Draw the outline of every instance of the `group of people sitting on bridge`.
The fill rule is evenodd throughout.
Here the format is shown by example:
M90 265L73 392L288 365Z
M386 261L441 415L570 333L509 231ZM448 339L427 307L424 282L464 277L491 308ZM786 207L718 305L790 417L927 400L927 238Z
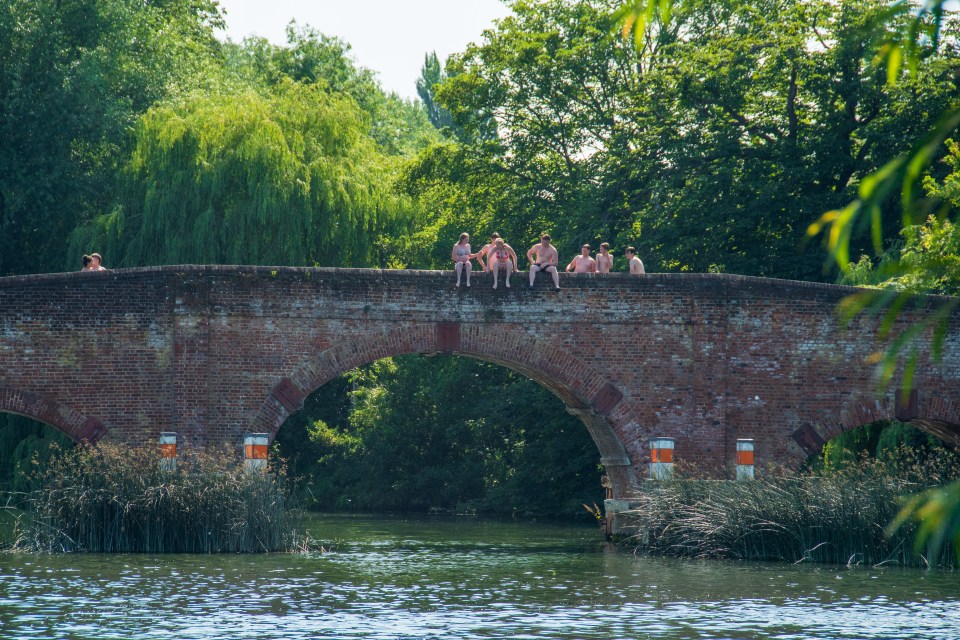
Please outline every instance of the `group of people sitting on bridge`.
M459 289L464 273L467 288L471 286L472 259L476 259L484 272L491 272L493 276L493 290L498 288L499 275L502 270L505 274L505 286L509 289L511 273L518 271L518 258L513 248L502 239L498 233L492 233L490 242L474 254L471 249L468 233L462 233L452 250L451 257L455 265L456 281L455 287ZM550 274L556 291L560 289L558 266L559 258L557 250L551 243L550 234L543 234L538 242L527 251L527 258L530 263L529 278L529 288L533 288L537 273L542 272ZM609 251L609 243L603 242L595 258L591 254L591 246L585 243L581 248L581 253L573 258L566 268L566 272L583 273L610 273L613 265L613 256ZM628 260L629 272L637 275L645 273L642 261L637 257L635 247L626 247L626 256Z

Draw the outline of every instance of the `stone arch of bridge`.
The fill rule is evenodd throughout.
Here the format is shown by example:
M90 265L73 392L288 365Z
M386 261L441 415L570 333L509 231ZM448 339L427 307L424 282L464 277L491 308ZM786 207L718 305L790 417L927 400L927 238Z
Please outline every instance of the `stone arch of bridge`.
M497 364L522 374L547 388L563 402L568 412L578 417L584 423L597 447L615 498L626 496L636 487L636 475L621 434L630 432L628 425L636 423L631 411L621 401L624 395L610 380L571 354L558 343L535 336L523 328L502 325L480 324L429 323L419 327L373 332L341 342L319 353L307 357L297 369L279 381L265 399L253 420L252 429L270 434L271 442L287 417L301 408L305 399L325 383L346 372L383 358L414 354L443 354L465 356Z
M880 399L873 397L863 399L837 420L821 422L815 426L809 423L794 431L793 438L800 446L795 457L798 464L805 460L807 455L819 452L826 443L846 432L876 422L896 419L909 424L936 437L953 448L960 449L960 423L957 422L960 415L960 404L947 398L940 397L921 403L916 400L918 394L914 394L914 401L901 404L890 398Z
M73 408L59 402L31 392L9 387L0 387L0 412L10 413L34 419L56 428L77 442L96 443L107 433L106 427L98 419L87 416Z

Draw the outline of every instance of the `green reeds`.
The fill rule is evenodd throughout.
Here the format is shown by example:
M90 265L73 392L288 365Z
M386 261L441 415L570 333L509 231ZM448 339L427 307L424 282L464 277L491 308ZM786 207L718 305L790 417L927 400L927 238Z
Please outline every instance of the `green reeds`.
M288 551L303 545L296 538L284 472L246 472L237 457L226 453L200 452L179 458L177 471L161 471L158 447L132 448L103 444L58 453L48 467L39 473L40 487L29 495L28 510L18 527L17 548L39 551L56 552L88 551L93 552L201 553Z
M897 463L867 460L825 473L769 474L760 479L746 482L684 479L650 483L630 501L634 509L627 514L637 533L625 541L641 552L674 556L848 564L956 567L956 556L952 547L940 548L932 556L914 548L915 527L904 525L888 538L884 530L894 521L906 497L958 475L956 459L915 462L906 453Z

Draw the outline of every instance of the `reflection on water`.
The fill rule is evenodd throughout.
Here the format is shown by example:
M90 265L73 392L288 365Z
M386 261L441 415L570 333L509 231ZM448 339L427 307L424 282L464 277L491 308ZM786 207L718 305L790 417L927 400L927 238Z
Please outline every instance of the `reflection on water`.
M308 555L206 556L84 555L62 556L0 554L0 632L3 638L257 638L604 638L895 638L960 639L960 575L895 569L843 568L650 559L619 552L601 542L595 529L454 520L414 520L336 516L317 518L314 537L337 544L336 553Z

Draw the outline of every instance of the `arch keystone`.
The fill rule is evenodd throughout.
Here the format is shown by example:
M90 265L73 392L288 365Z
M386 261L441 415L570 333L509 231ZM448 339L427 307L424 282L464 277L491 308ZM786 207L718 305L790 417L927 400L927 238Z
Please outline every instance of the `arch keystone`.
M613 384L608 382L597 392L591 401L591 406L596 413L603 416L608 416L613 409L620 401L624 396Z
M307 394L302 391L290 378L283 378L274 388L270 395L277 400L288 412L294 412L299 410L303 405Z
M821 451L826 442L822 436L809 424L805 424L793 432L791 436L796 443L809 455L815 454Z
M461 326L459 322L438 322L436 325L436 342L438 351L447 354L451 354L460 349L460 330Z
M919 418L919 398L917 388L912 388L908 394L906 389L901 389L896 392L895 399L895 418L900 421L907 422Z

